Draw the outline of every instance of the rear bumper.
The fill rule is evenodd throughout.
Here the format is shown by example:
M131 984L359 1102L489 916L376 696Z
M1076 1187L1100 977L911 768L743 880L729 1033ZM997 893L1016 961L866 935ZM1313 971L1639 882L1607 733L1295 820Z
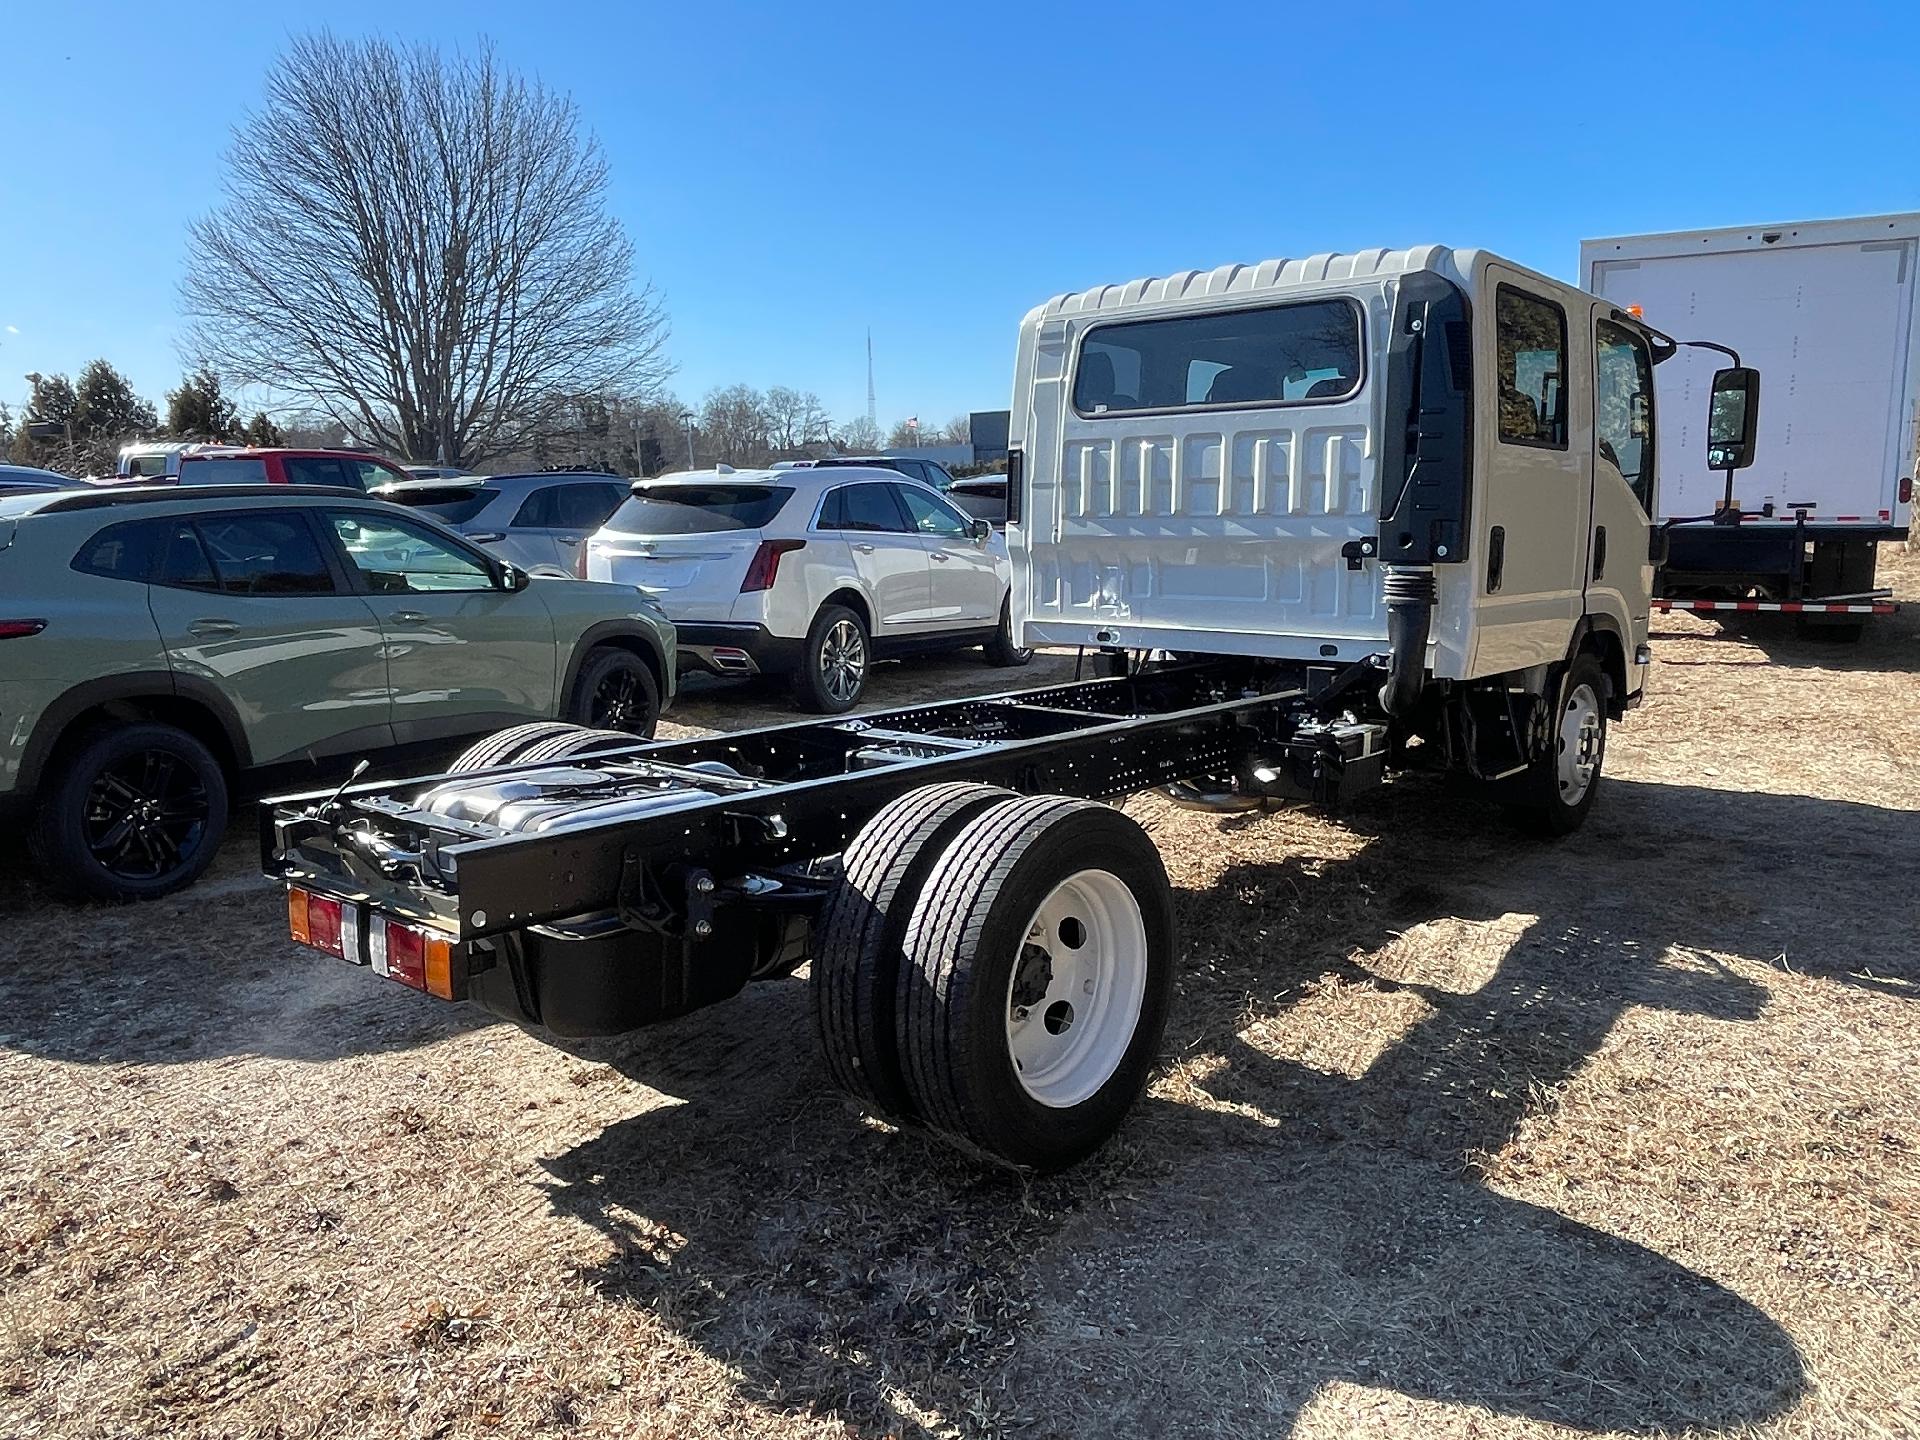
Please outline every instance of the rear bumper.
M789 672L800 666L805 640L774 636L761 624L712 622L676 624L678 670L694 670L718 675L733 676Z

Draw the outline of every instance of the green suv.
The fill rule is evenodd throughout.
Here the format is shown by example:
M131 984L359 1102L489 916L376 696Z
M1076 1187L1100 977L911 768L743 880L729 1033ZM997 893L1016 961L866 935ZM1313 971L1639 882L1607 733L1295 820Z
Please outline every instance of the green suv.
M24 811L34 858L62 890L115 901L158 897L191 883L209 864L226 826L230 785L241 773L355 757L395 747L446 743L530 720L551 718L649 737L675 683L675 633L653 602L627 586L530 577L420 514L346 490L241 486L36 493L0 498L0 810Z

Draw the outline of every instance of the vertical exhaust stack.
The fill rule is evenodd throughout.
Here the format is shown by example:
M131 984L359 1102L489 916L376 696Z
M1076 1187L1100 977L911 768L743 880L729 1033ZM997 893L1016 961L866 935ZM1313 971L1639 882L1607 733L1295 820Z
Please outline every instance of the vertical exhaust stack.
M1403 717L1417 704L1425 686L1427 647L1437 590L1432 566L1386 566L1381 587L1387 608L1389 653L1387 679L1377 695L1381 707L1390 717Z

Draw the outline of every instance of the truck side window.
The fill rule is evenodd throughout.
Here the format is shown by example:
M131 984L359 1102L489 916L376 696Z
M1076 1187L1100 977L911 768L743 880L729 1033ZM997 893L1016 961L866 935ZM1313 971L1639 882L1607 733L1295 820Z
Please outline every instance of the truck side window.
M1564 311L1557 304L1501 284L1496 293L1497 368L1499 388L1499 439L1504 443L1540 446L1562 450L1567 449L1566 378L1567 335Z
M1645 509L1651 513L1655 450L1652 365L1650 353L1642 337L1625 327L1602 319L1596 326L1596 391L1595 414L1596 444L1602 456L1614 463Z

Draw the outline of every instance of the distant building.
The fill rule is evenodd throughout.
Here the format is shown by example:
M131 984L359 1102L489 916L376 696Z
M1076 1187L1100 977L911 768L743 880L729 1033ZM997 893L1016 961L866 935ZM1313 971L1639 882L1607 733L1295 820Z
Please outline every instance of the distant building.
M962 445L950 444L898 447L887 447L876 453L933 461L948 467L1001 464L1007 459L1010 422L1010 410L970 412L969 421L969 443Z

